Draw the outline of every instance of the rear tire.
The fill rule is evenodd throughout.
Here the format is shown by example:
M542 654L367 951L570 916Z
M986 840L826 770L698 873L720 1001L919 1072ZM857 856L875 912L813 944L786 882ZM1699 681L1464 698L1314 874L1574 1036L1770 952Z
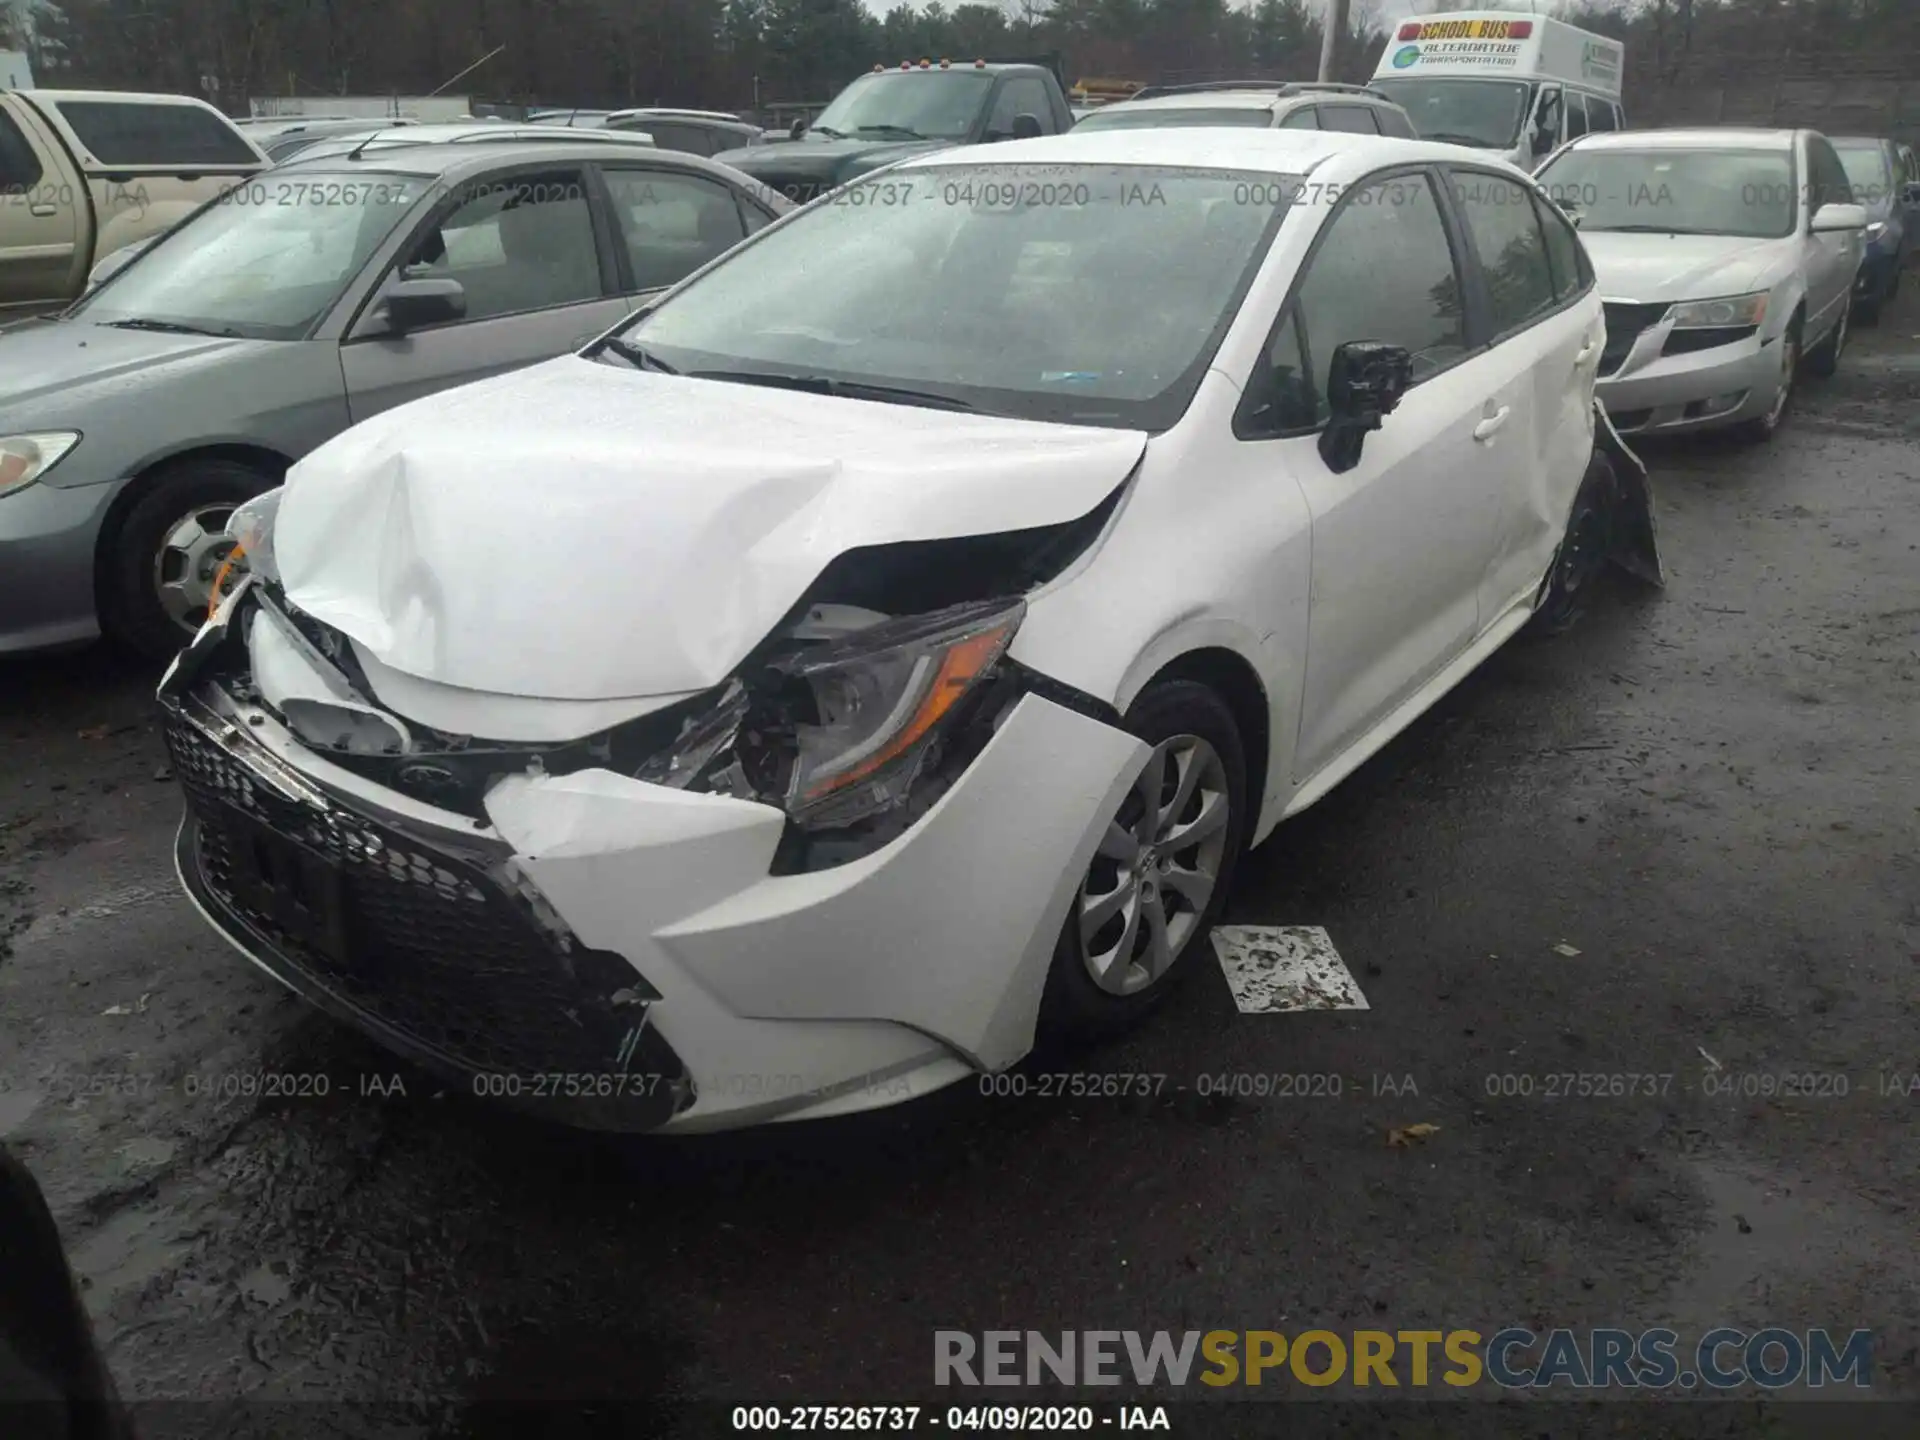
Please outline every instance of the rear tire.
M1619 494L1618 479L1610 457L1596 448L1578 492L1547 582L1547 592L1530 623L1535 634L1543 638L1561 635L1573 627L1585 613L1612 549L1614 520Z
M1058 938L1041 1005L1039 1032L1043 1042L1080 1042L1112 1035L1136 1024L1161 1004L1173 988L1201 966L1210 928L1219 913L1250 828L1244 747L1231 710L1213 689L1191 680L1165 680L1150 685L1129 710L1124 728L1156 748L1135 788L1128 792L1086 874L1082 876ZM1156 763L1164 766L1157 787L1146 778ZM1143 791L1152 788L1158 794L1152 817ZM1211 870L1211 883L1201 895L1199 879ZM1223 807L1215 829L1207 819ZM1142 833L1151 840L1133 853ZM1196 844L1181 845L1180 840L1197 835Z
M218 533L237 504L277 484L276 477L249 465L227 459L199 458L168 467L141 482L142 492L108 541L102 556L102 624L111 636L145 658L166 661L184 647L205 616L213 579L231 547Z

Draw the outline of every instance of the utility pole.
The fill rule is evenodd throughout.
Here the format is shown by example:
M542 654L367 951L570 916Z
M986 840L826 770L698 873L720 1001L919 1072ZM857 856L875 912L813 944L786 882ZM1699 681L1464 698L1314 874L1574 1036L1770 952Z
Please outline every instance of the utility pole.
M1322 83L1333 79L1337 38L1344 29L1346 5L1344 0L1326 0L1326 10L1323 20L1323 40L1319 65L1318 78Z

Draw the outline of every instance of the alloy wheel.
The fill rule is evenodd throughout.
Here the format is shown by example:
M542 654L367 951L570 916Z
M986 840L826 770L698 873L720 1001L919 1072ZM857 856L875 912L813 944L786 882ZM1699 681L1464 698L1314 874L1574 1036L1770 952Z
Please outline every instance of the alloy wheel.
M190 635L198 631L214 599L216 581L221 579L221 568L233 549L235 541L225 534L225 525L237 504L224 502L197 507L180 518L164 535L153 559L153 579L156 597L162 611L175 626ZM238 579L239 564L229 568L222 590Z
M1230 832L1230 794L1225 766L1215 747L1199 736L1184 733L1157 744L1116 816L1109 823L1077 898L1079 956L1097 988L1115 997L1137 994L1160 980L1191 941L1218 884Z

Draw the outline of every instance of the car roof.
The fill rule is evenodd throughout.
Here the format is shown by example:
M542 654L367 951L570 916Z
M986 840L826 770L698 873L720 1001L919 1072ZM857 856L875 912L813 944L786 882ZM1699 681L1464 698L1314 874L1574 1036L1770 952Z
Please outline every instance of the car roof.
M303 151L272 171L275 176L292 176L304 171L336 173L348 168L358 172L432 178L454 185L506 163L585 163L606 158L615 147L571 137L563 129L550 140L384 147L370 152L360 161L348 161L342 149L315 156ZM740 189L748 182L738 171L691 153L638 145L625 148L628 155L644 156L649 166L687 171L724 181ZM755 195L780 213L791 206L776 196L766 196L755 186Z
M1844 146L1852 147L1871 146L1887 149L1896 149L1900 143L1889 137L1856 135L1829 135L1828 140L1837 147Z
M1571 143L1584 150L1613 149L1627 150L1720 148L1724 149L1791 150L1802 131L1788 128L1693 127L1655 130L1590 133Z
M1482 152L1431 142L1337 132L1269 128L1196 126L1070 130L1063 134L934 152L902 162L902 169L942 166L987 166L1012 162L1071 163L1159 166L1280 174L1303 174L1334 158L1352 156L1368 163L1388 164L1440 160L1511 169Z
M654 150L650 136L640 130L592 130L510 123L470 122L444 125L417 125L337 137L321 137L313 147L317 157L338 157L359 149L363 155L388 153L426 147L463 149L472 146L529 146L555 143Z
M611 112L609 119L622 119L640 117L652 117L691 120L703 120L737 124L746 124L736 113L665 107L635 107Z
M35 88L29 92L34 99L59 104L73 102L104 102L177 105L203 109L214 108L200 98L173 93L155 93L105 89L59 89Z
M1223 90L1155 96L1146 99L1116 101L1098 108L1104 111L1185 110L1204 108L1235 109L1271 109L1279 98L1274 93L1251 90Z

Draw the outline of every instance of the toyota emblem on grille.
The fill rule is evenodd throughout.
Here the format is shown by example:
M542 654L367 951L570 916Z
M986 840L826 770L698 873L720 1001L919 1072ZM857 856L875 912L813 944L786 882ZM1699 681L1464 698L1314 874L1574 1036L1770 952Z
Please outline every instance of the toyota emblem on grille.
M458 790L462 784L459 778L452 770L442 766L430 764L412 764L402 768L397 775L401 785L435 794L446 794Z

